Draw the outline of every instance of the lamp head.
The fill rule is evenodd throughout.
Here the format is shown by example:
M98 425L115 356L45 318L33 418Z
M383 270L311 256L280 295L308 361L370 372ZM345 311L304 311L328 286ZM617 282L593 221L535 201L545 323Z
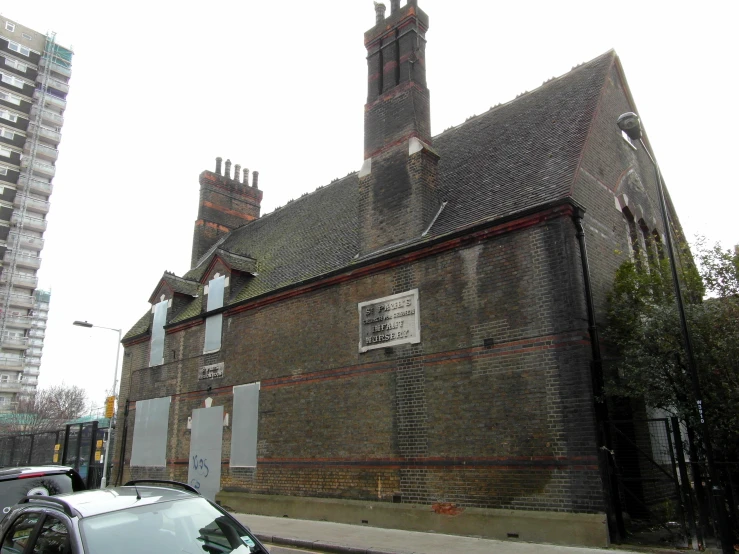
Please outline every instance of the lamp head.
M642 131L639 116L632 112L627 112L618 117L617 123L618 127L629 136L632 140L640 140L642 136Z
M90 328L94 327L92 326L94 325L85 321L74 321L72 325Z

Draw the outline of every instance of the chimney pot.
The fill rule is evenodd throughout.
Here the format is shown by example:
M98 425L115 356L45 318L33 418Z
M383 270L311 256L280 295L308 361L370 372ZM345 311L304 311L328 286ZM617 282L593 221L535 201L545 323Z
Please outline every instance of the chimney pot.
M238 183L241 176L241 168L240 164L235 164L234 169L234 178Z
M231 163L230 159L227 159L225 163L225 175L227 179L231 179Z
M253 188L258 189L258 181L259 173L258 171L254 171L253 174L253 185L252 183Z
M376 14L376 24L380 24L384 21L385 17L386 7L383 3L379 2L374 3Z
M247 186L249 185L249 170L248 168L244 168L243 171L243 184Z
M222 159L221 157L217 157L216 160L216 171L215 169L216 174L221 175L221 169Z
M400 8L400 0L391 0L391 14L393 14L397 12Z

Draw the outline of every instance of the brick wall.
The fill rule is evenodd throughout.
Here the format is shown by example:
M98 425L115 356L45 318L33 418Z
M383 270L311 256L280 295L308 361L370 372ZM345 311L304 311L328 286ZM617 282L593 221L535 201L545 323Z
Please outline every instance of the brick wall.
M231 386L260 381L258 461L256 469L228 468L231 428L224 428L222 478L223 488L259 493L412 502L451 501L463 506L520 508L593 512L603 510L597 465L588 362L589 356L579 261L572 221L565 216L437 253L381 262L370 273L254 309L230 310L224 319L222 351L203 357L203 324L166 334L164 366L147 369L148 343L127 346L121 395L136 399L173 395L166 470L171 477L186 479L189 448L187 417L209 396L231 414ZM358 303L413 289L419 288L421 343L358 352ZM198 382L198 367L219 361L225 362L225 377ZM126 459L130 459L134 412L130 412ZM135 374L130 390L127 384L132 368ZM146 474L144 468L134 468L133 474Z

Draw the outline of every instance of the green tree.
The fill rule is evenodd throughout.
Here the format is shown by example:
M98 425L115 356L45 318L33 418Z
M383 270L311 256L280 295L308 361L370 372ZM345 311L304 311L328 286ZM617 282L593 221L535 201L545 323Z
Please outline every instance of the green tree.
M606 395L629 398L642 402L648 407L662 409L687 421L700 434L699 416L693 393L669 267L667 260L649 263L638 260L624 262L617 272L609 299L608 324L603 336L617 354L614 365L606 377ZM680 275L688 324L691 334L702 393L705 414L715 451L723 459L737 460L739 456L739 256L736 251L722 249L720 245L709 247L704 239L699 239L694 247L697 269L687 248L679 252L679 259L683 261Z

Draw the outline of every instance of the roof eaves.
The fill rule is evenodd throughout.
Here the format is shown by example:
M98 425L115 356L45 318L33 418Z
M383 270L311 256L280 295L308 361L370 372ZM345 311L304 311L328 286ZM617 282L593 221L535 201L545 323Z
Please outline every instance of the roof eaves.
M419 237L409 242L396 245L390 250L384 249L371 256L361 258L352 263L322 274L309 277L303 280L265 291L248 298L238 298L234 301L208 313L210 315L225 312L231 309L297 288L350 271L355 271L361 267L386 260L396 256L401 256L411 252L420 246L431 246L494 226L566 205L584 210L586 209L570 197L552 200L502 217L497 217L477 222L444 234L423 239ZM204 314L200 314L175 322L179 324L203 318Z

